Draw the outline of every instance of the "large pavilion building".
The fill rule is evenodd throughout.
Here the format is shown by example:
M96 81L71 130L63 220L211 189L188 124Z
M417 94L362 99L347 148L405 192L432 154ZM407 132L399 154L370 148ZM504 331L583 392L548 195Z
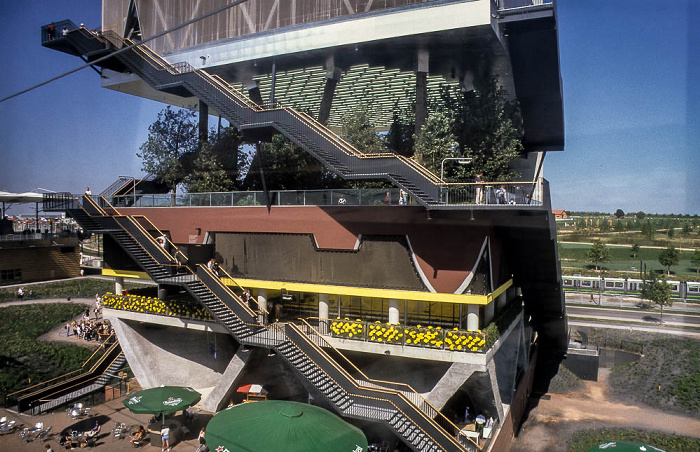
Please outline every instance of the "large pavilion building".
M507 450L530 395L543 395L567 349L567 328L553 217L543 163L546 152L563 150L564 132L555 2L538 0L268 0L226 1L103 0L101 30L89 30L65 20L43 28L43 45L94 61L103 87L199 111L201 131L207 131L209 115L224 117L254 143L282 134L344 180L382 180L394 188L213 193L172 196L151 180L121 179L98 196L45 195L44 210L66 210L86 230L104 235L104 274L115 277L115 291L105 307L131 369L143 386L188 385L204 392L203 407L214 412L243 397L235 389L247 383L263 384L270 398L313 401L361 427L370 440L414 450ZM364 154L336 134L344 115L366 105L377 130L388 130L396 108L415 108L417 135L428 116L430 103L444 85L467 91L494 77L521 106L524 151L515 165L520 177L517 182L494 181L488 185L447 183L412 159L394 154ZM158 298L132 297L121 292L126 277L152 280L158 284ZM495 186L507 186L506 203L496 203ZM485 425L469 426L481 414ZM220 270L205 266L214 257Z

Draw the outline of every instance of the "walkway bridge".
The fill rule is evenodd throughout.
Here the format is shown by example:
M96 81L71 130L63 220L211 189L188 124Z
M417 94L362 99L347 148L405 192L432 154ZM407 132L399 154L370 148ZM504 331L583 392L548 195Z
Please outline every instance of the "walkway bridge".
M369 379L337 350L327 343L312 325L305 322L262 325L257 322L257 314L216 275L204 265L198 265L194 270L183 264L188 258L169 241L167 249L159 245L155 238L163 234L144 216L122 215L102 197L83 196L78 199L67 193L44 194L44 211L65 211L85 229L95 233L109 234L123 249L158 284L176 285L185 289L242 345L268 348L274 351L293 369L307 389L316 397L322 399L340 415L384 424L411 449L417 451L477 451L481 448L469 438L458 435L460 429L408 385ZM354 378L346 368L352 368L361 379ZM232 278L224 273L223 277Z
M356 180L386 180L410 193L422 205L429 208L440 204L440 192L444 182L430 171L412 159L391 153L362 153L328 128L307 114L278 104L258 105L218 76L193 67L186 63L171 64L144 44L138 44L130 40L121 38L113 32L96 33L84 28L70 27L72 31L52 41L51 46L57 46L60 40L63 47L68 46L73 50L67 53L79 54L87 61L94 61L95 57L103 57L113 52L115 56L104 62L103 66L131 72L137 75L156 90L186 97L194 96L215 110L243 133L255 137L263 136L268 137L277 131L308 152L329 169L345 179ZM125 51L117 52L126 47Z

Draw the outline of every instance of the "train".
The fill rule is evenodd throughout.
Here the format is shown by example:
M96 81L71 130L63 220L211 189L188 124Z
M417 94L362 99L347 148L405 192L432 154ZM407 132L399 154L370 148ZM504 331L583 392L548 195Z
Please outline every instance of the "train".
M562 277L564 291L589 292L628 295L640 295L644 283L643 279L589 276L582 276L576 275L570 276L566 275ZM688 281L666 280L671 287L672 297L679 299L691 299L700 300L700 282L694 281Z

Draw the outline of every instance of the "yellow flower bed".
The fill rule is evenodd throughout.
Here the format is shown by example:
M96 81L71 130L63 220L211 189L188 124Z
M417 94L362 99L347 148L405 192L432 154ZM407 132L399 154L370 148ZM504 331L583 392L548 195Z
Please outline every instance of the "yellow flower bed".
M382 324L378 321L373 324L369 324L368 341L380 343L401 343L404 337L403 328L398 325L386 324Z
M342 338L368 341L378 343L401 344L411 346L477 353L485 351L486 335L480 331L466 331L457 329L449 330L444 330L440 327L426 326L405 326L389 324L384 324L379 321L372 323L355 320L338 318L330 323L330 331L332 336Z
M203 306L196 305L189 303L178 301L168 301L167 304L162 300L155 297L138 296L130 295L117 295L110 293L106 293L103 297L103 305L108 308L136 312L179 317L202 320L211 320L212 318Z
M330 324L331 334L336 337L355 339L365 339L365 329L364 322L360 321L352 321L346 318L342 320L339 317Z

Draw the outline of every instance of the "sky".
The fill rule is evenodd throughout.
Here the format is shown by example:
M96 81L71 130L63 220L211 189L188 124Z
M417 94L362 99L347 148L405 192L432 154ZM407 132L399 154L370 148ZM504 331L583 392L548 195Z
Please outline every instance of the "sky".
M563 85L565 128L565 146L563 151L547 153L543 174L549 180L553 209L612 212L619 208L626 212L700 214L700 31L694 26L700 18L700 1L616 0L558 0L557 5L561 72ZM137 149L147 139L148 127L165 105L100 87L99 75L88 68L0 104L0 190L15 192L51 190L80 193L88 186L98 194L121 175L143 175ZM2 57L5 69L0 71L0 99L82 65L78 58L40 46L40 26L66 18L91 28L101 26L101 2L97 0L33 0L29 2L0 2ZM23 213L27 208L12 206L7 214Z

